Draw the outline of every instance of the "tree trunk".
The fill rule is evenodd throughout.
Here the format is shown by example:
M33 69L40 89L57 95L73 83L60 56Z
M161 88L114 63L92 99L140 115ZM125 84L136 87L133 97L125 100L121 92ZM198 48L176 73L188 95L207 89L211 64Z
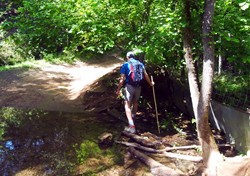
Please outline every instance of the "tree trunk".
M219 53L218 62L218 75L221 75L222 69L222 55L223 54Z
M202 21L202 30L203 38L202 36L203 48L203 66L202 81L201 90L199 91L198 83L197 79L193 60L192 55L192 44L191 46L192 41L190 25L191 18L189 0L185 0L185 16L187 23L183 33L183 40L185 55L186 65L188 72L188 77L190 90L193 106L194 114L195 114L198 136L202 149L202 154L204 165L206 169L203 174L207 176L232 176L236 175L249 176L250 172L249 166L250 166L250 157L242 158L238 159L237 157L229 159L223 157L219 152L218 147L216 143L210 128L208 119L209 115L209 106L211 97L212 89L212 83L214 71L214 41L211 33L212 31L212 19L214 12L214 8L215 0L205 0L205 4L204 15Z
M221 157L217 146L209 125L209 119L208 121L209 113L209 106L211 97L212 89L212 83L214 71L214 40L212 34L212 26L215 0L205 0L205 4L204 13L202 21L202 32L203 38L202 36L203 48L203 63L202 84L201 89L198 106L198 115L197 128L199 140L201 144L202 148L204 165L209 168L208 175L216 175L216 160L222 161L222 157Z
M195 115L199 140L201 144L203 153L203 158L204 164L213 170L214 166L210 163L217 163L215 162L208 163L210 158L217 158L221 159L220 155L209 125L208 121L209 109L209 105L211 96L212 88L212 82L214 70L214 55L213 38L211 35L212 19L214 12L214 6L215 0L205 0L205 10L202 22L202 28L203 36L202 40L203 44L203 71L202 80L201 91L199 91L198 83L193 59L192 54L192 38L190 24L191 20L190 9L190 0L185 0L185 9L184 14L186 19L187 25L184 29L184 35L183 37L186 65L188 72L188 77L191 97L193 106L194 114ZM213 176L213 172L208 172L211 173Z
M185 53L184 56L186 62L186 66L188 74L189 87L190 91L193 108L194 114L197 121L197 110L199 98L199 93L198 82L196 74L196 70L194 64L192 53L192 31L190 26L191 22L190 4L190 0L186 0L184 4L185 5L184 10L184 14L186 21L186 25L183 31L183 48Z

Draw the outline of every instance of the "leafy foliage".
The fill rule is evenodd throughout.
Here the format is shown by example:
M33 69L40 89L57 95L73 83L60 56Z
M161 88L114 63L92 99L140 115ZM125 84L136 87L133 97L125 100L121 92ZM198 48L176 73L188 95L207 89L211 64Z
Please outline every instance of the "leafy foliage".
M2 137L5 133L5 130L10 127L13 128L17 128L25 124L25 122L30 121L34 121L32 120L39 119L43 114L44 116L44 112L37 110L22 111L22 110L11 107L4 107L0 109L0 139L2 139Z
M228 92L235 93L235 94L240 92L244 92L248 90L248 76L236 76L225 74L226 75L216 76L214 81L215 83L215 88L221 91L222 92Z
M214 31L216 39L217 52L221 54L229 61L234 63L235 68L242 70L244 70L243 64L248 64L249 66L250 60L250 32L249 34L250 28L250 21L249 2L245 1L238 0L236 1L229 0L225 1L218 1L217 4L216 13L214 23Z
M243 75L237 76L230 74L224 74L219 76L215 76L214 81L214 92L213 99L221 102L228 105L244 110L246 110L249 108L249 104L250 102L248 97L250 96L249 91L249 75Z
M13 65L15 64L23 61L23 57L22 52L16 44L15 41L9 38L1 42L0 43L0 65Z
M131 1L99 0L59 0L55 1L49 0L40 1L32 0L23 0L15 2L18 4L18 15L11 20L5 20L3 26L4 31L16 27L18 32L15 36L15 42L19 45L21 49L34 56L38 59L43 57L46 53L65 52L72 52L85 54L90 53L102 53L114 47L118 47L125 50L139 48L146 53L146 60L159 65L165 66L171 69L183 69L182 32L185 23L183 17L183 1L155 1L149 0L141 1L135 0ZM225 1L218 0L217 3L214 28L214 32L216 37L216 47L218 52L223 52L225 57L243 67L240 62L249 63L249 48L250 44L249 39L249 2L240 0L236 1L229 0ZM193 30L193 47L195 59L199 59L202 54L200 22L203 11L203 3L199 2L191 2L191 26Z
M20 121L17 117L17 114L19 114L19 111L13 108L8 108L7 106L6 108L2 108L0 111L0 139L1 141L4 134L5 134L5 130L6 130L8 126L16 126L20 125Z
M153 64L160 70L166 70L173 72L179 76L183 75L185 64L183 57L183 30L188 22L192 30L192 49L194 59L197 63L198 72L202 66L202 59L203 54L201 38L201 18L203 14L203 10L204 2L191 1L190 6L191 12L190 21L185 21L184 8L185 1L161 0L156 1L150 0L141 1L137 0L128 1L124 0L117 1L113 0L45 0L41 1L33 0L16 0L11 3L5 0L2 8L4 12L0 14L2 18L0 31L2 40L0 42L1 65L13 64L27 58L44 59L52 62L56 57L68 62L82 57L86 58L90 58L94 55L101 54L114 48L118 48L125 52L129 50L140 50L143 54L143 62ZM216 3L213 31L215 40L216 57L222 56L223 60L223 70L230 73L248 75L250 62L250 27L249 23L250 15L249 6L249 1L243 0L218 0ZM9 35L14 28L16 33ZM14 12L9 15L8 11Z
M1 109L0 113L1 119L2 117L1 121L4 121L9 125L17 126L20 125L20 118L19 120L18 116L20 113L20 111L16 109L7 107L2 109Z

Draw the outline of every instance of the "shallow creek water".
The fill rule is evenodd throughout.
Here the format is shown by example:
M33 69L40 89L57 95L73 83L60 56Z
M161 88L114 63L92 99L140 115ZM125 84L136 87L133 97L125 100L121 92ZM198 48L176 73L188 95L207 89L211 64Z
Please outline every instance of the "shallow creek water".
M19 175L32 175L36 173L35 175L69 175L77 162L76 149L81 143L87 140L97 142L100 135L104 132L111 132L115 139L119 137L123 129L126 124L119 120L113 118L104 114L82 113L72 113L50 112L44 112L42 116L37 117L34 119L28 119L31 117L25 117L22 122L18 127L9 127L3 141L0 141L0 175L6 176Z

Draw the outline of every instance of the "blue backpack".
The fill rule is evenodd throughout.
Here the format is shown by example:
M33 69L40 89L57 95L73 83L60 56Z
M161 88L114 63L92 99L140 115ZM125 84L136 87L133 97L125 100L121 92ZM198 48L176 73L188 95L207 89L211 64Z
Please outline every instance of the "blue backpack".
M129 61L129 70L130 68L129 76L129 80L128 84L133 85L131 86L137 87L141 86L142 81L144 78L143 66L142 63L136 60L136 61L133 62Z

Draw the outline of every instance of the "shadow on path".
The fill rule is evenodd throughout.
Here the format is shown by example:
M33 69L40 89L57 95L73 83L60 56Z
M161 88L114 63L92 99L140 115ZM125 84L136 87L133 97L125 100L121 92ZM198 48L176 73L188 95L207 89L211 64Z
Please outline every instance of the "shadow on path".
M78 61L72 65L68 64L60 65L46 63L43 61L39 61L35 68L29 69L17 69L0 72L0 108L5 106L26 109L39 109L49 111L74 112L83 112L81 101L81 95L87 90L88 86L92 84L97 80L122 64L123 60L116 55L113 54L105 57L104 59L95 60L87 62L86 63Z

